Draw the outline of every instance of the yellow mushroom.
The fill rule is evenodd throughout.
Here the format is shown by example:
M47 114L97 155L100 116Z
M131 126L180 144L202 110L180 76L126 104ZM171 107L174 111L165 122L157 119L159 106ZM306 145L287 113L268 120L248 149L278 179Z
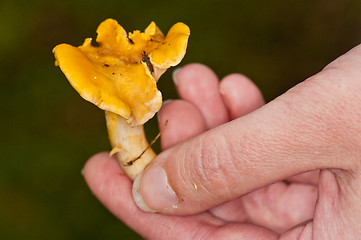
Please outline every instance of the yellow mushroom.
M53 51L58 65L76 91L86 100L105 110L108 132L111 144L113 148L112 153L116 153L120 164L131 179L135 178L156 155L150 147L145 137L143 125L158 112L162 104L162 96L156 85L159 78L169 67L179 64L185 54L190 31L187 25L180 23L175 24L169 31L165 37L153 21L143 32L137 31L128 34L114 19L107 19L98 26L96 40L98 46L91 45L92 39L87 38L82 46L74 47L68 44L61 44L56 46Z

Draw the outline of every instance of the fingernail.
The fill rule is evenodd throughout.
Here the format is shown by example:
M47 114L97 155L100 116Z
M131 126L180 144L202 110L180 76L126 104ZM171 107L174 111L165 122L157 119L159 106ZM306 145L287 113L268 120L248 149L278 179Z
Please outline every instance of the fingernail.
M173 101L172 99L167 99L169 100L165 100L162 104L161 110L162 109L169 103ZM159 118L160 110L156 115L158 121L159 123Z
M220 95L221 94L223 101L227 108L228 109L230 109L229 99L228 98L225 93L225 92L221 87L219 90Z
M151 209L144 201L142 196L139 190L141 177L142 177L142 173L135 178L135 179L133 183L132 194L133 194L133 198L137 206L141 209L146 212L155 212L155 210Z
M133 197L138 207L144 211L149 212L156 212L166 208L175 207L178 202L177 196L173 190L168 183L168 179L164 170L164 169L159 166L154 166L149 169L145 170L145 172L137 176L133 184Z
M180 69L181 71L181 68L179 67L175 69L172 74L172 78L174 82L175 85L177 85L177 80L176 76Z
M167 99L169 100L165 100L162 104L162 107L164 107L164 106L174 100L172 99Z

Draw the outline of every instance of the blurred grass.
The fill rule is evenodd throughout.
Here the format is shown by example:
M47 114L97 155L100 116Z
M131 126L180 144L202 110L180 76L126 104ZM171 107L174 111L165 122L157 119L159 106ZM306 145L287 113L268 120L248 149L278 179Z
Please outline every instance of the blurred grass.
M325 65L360 42L361 4L360 0L308 0L230 1L225 0L195 1L191 0L177 1L122 1L110 0L106 2L71 0L53 2L49 1L1 0L0 5L0 29L1 113L0 123L1 137L0 200L0 239L142 239L107 211L90 193L80 173L87 158L99 151L109 150L103 112L81 99L68 83L58 68L54 67L54 60L51 50L57 44L64 42L79 46L86 37L95 37L95 30L99 23L110 16L115 19L127 30L144 29L153 19L165 33L176 21L183 21L191 27L191 36L186 57L182 63L200 62L211 66L220 78L231 72L241 72L251 77L261 89L268 102L299 82L321 70ZM162 78L159 85L165 99L177 97L169 71ZM154 136L157 130L154 119L147 128L149 136Z

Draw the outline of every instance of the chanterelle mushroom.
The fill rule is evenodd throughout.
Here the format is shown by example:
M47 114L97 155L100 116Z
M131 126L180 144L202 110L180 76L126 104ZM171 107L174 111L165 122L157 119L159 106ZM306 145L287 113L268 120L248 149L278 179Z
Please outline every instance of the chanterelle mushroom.
M159 78L169 67L179 64L185 54L190 31L187 25L180 23L175 24L169 31L165 37L153 21L143 32L137 31L128 34L114 19L107 19L98 26L96 40L98 46L91 46L91 39L87 38L82 46L76 47L66 44L57 45L53 51L56 59L56 63L61 69L71 84L83 98L93 103L105 111L108 131L111 144L113 148L112 152L116 154L121 165L130 178L134 179L156 155L150 147L145 137L143 125L159 110L162 104L162 97L156 85Z

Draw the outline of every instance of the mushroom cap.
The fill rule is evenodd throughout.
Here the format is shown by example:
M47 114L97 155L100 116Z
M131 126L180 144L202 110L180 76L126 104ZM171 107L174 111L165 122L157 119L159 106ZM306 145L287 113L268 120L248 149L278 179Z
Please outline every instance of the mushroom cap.
M98 26L96 40L99 46L92 46L90 37L86 39L81 47L74 47L68 44L61 44L56 46L53 51L58 65L76 91L86 100L91 102L104 110L112 112L125 118L129 124L134 126L143 124L151 118L160 108L162 104L162 96L156 85L157 80L164 71L171 66L177 65L184 57L190 32L189 27L182 23L178 23L173 26L165 37L153 21L145 30L144 33L137 30L127 34L123 28L113 19L107 19Z

